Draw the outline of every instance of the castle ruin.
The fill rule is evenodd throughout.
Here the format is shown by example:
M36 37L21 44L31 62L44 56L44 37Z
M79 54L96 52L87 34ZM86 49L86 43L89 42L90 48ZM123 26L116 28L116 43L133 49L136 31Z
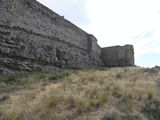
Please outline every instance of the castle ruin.
M131 45L102 48L97 44L97 39L92 35L87 33L59 15L49 9L35 0L0 0L0 70L8 69L6 70L25 71L40 71L53 70L59 68L76 68L103 67L111 67L134 66L134 53L133 46Z

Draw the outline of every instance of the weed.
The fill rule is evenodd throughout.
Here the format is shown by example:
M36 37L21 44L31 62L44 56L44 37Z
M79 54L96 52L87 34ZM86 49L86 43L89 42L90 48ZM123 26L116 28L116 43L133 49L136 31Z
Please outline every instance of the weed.
M148 100L149 98L151 100L153 97L153 93L150 89L150 91L147 91Z
M109 97L109 93L107 92L103 92L100 96L99 100L98 101L99 104L102 105L106 102L108 101Z
M103 89L106 91L110 91L111 87L109 86L107 86Z
M116 76L117 79L121 79L122 77L122 73L117 73Z
M102 120L118 120L118 114L115 112L111 113L112 114L108 113L107 113L103 116Z
M120 97L122 96L120 87L118 86L114 86L112 89L112 95L119 98Z
M73 96L69 96L67 100L66 101L68 105L68 108L71 109L75 107L76 106L76 102Z
M7 100L8 98L9 100L9 95L8 94L4 94L4 96L3 94L1 98L0 96L0 103L1 103Z
M96 88L92 88L94 89L89 90L88 97L89 95L89 99L94 99L98 98L98 90Z
M157 83L157 84L160 89L160 78L158 78Z
M128 110L132 110L132 100L131 102L132 98L132 94L130 93L125 93L122 98L121 102L124 104L127 109Z
M139 100L142 100L142 96L140 95L139 94L137 99Z
M102 85L104 84L104 80L102 79L100 79L99 84Z
M67 73L59 72L61 73L54 72L56 73L52 73L49 77L49 80L54 81L61 79L62 79L69 76L69 73L65 72Z
M43 74L42 73L39 77L39 79L45 79L47 77Z
M150 120L154 119L155 120L159 120L160 116L160 101L156 100L148 100L145 102L145 106L143 107L142 108L142 113L144 113L148 118Z
M57 106L59 102L60 102L58 97L51 97L46 99L46 104L48 108L52 108L56 106L56 104Z
M87 107L84 102L78 101L77 102L75 108L75 112L79 114L80 114L85 111L86 111Z

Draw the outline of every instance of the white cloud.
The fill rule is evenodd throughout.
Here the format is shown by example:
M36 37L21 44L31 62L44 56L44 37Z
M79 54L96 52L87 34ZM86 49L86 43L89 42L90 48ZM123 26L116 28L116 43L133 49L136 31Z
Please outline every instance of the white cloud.
M149 32L145 32L141 34L137 37L133 40L136 41L135 43L136 57L139 57L146 54L160 54L160 33L159 35L160 31L160 27L158 28L152 28L155 29ZM149 36L148 37L146 33L148 33Z
M154 19L158 16L155 14L156 9L155 5L157 5L158 4L150 1L155 1L153 0L142 0L88 0L88 6L87 6L90 19L92 20L92 23L88 29L90 31L96 35L99 39L101 45L104 46L114 45L119 44L123 44L128 43L126 42L132 43L132 38L138 34L151 27L152 27L153 22L159 22Z

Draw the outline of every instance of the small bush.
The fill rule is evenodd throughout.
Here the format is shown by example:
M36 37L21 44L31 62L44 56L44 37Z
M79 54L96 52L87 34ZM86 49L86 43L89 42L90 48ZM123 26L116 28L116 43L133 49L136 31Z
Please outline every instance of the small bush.
M92 88L94 89L89 90L89 94L87 95L89 95L89 99L94 99L98 98L98 90L96 88Z
M66 101L68 105L69 110L70 109L75 107L76 106L76 102L74 98L72 97L74 96L69 96L69 97Z
M124 94L121 101L123 103L127 109L128 110L132 110L132 106L133 108L132 104L132 100L131 102L132 98L132 94L130 93L126 93L128 94Z
M157 84L160 89L160 78L158 78L157 83Z
M79 114L80 114L88 109L87 108L87 107L84 102L78 101L77 102L75 108L75 112Z
M118 116L120 116L116 113L115 112L111 113L107 113L103 116L102 120L118 120Z
M16 90L18 88L14 85L7 85L7 84L2 82L1 84L0 82L0 93L7 93L11 91Z
M28 82L21 78L27 78L28 76L28 74L26 73L14 73L16 74L11 74L7 76L8 75L3 76L0 78L0 82L2 82L8 84L15 84L20 85L21 84L25 84L25 82Z
M39 76L39 79L45 79L47 77L43 74Z
M117 79L121 79L122 77L122 73L117 73L116 76Z
M99 100L98 101L99 105L103 105L104 103L108 101L109 97L109 93L107 92L103 92L100 96Z
M3 94L1 98L0 96L0 103L6 101L8 99L9 99L10 96L7 94L4 95Z
M142 100L142 96L140 95L139 94L137 99L139 100Z
M49 76L49 80L54 81L61 79L62 79L69 76L69 73L65 72L67 73L59 72L61 73L56 72L54 73L53 73Z
M99 82L100 85L103 85L104 84L104 80L102 78Z
M160 101L156 100L149 100L148 102L148 99L145 103L145 106L141 108L143 109L141 110L142 112L143 113L147 116L149 120L159 120L160 116Z
M56 106L57 106L60 101L58 97L51 97L46 99L46 104L48 108L52 108Z
M112 89L112 95L119 98L120 97L122 96L121 90L119 86L114 86Z
M153 93L150 89L150 91L147 91L148 100L149 98L151 100L153 97Z

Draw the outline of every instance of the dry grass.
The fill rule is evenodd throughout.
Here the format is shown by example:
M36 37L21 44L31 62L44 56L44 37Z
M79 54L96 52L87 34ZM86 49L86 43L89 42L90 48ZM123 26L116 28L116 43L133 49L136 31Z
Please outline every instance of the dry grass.
M104 69L100 70L96 69L86 70L80 70L76 71L72 70L64 70L59 72L41 73L36 73L14 77L15 78L10 77L9 82L7 77L2 78L0 84L6 86L7 90L0 89L0 98L5 94L10 96L5 100L0 103L0 120L48 120L55 119L59 120L64 119L80 120L78 119L86 120L84 119L97 120L102 119L105 113L106 118L106 114L104 111L108 110L108 112L116 111L118 115L123 115L128 113L133 114L137 113L141 115L141 120L149 120L152 116L153 120L158 120L156 115L153 116L142 110L142 109L146 110L146 103L148 101L160 101L159 82L160 78L160 74L155 74L151 75L142 68L115 68L111 69ZM152 108L147 108L149 110Z

